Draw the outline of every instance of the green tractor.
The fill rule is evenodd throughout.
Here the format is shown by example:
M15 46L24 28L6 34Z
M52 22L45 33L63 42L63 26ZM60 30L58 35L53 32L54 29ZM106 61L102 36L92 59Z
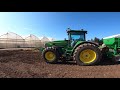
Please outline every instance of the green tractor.
M102 57L101 50L99 47L99 44L98 44L94 42L86 41L86 37L87 31L83 30L84 29L78 30L72 30L68 28L67 32L68 34L68 40L65 39L65 40L52 41L52 42L45 43L45 47L43 48L41 48L42 54L42 56L45 61L45 62L53 64L53 63L57 63L59 61L57 60L66 61L74 61L79 65L94 65L99 63Z

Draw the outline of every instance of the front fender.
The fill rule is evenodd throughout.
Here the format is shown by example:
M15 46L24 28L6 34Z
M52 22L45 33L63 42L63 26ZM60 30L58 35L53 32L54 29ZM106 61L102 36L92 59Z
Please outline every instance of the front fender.
M44 52L42 51L46 48L40 47L39 50L40 52Z

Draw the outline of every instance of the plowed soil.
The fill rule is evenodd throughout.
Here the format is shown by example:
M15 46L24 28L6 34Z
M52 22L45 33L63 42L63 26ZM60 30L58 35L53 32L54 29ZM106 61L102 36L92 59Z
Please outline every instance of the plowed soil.
M107 61L99 64L100 65L92 66L79 66L75 64L77 63L71 62L64 63L52 64L48 64L41 59L41 53L39 51L29 50L3 50L1 51L0 52L0 78L120 78L120 64L112 64L109 60L105 60Z

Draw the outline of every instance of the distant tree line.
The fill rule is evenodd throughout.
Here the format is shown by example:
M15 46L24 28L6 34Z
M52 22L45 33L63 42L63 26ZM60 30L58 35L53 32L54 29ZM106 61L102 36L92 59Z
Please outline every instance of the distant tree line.
M87 41L90 41L95 42L99 44L100 45L104 44L103 43L103 39L100 39L96 37L93 39Z

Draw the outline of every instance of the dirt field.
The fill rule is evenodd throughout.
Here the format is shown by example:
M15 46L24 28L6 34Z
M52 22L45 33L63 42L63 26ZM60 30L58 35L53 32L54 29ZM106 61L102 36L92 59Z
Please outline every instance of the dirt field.
M48 64L43 61L40 57L40 53L38 51L22 50L17 50L13 51L9 50L9 51L2 50L1 52L0 50L0 78L120 78L120 64L112 65L110 61L99 64L101 65L93 66L79 66L74 63L69 63L71 62L64 64L61 63L57 64Z

